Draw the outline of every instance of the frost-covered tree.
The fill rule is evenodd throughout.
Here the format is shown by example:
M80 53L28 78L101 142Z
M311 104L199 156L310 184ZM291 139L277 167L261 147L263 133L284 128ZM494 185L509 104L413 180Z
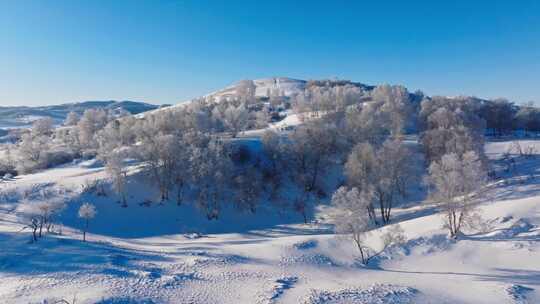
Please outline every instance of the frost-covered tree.
M349 186L371 193L373 192L373 182L377 179L378 171L377 173L378 167L377 158L373 146L368 143L360 143L354 147L349 156L345 165L345 173ZM366 207L370 218L376 224L378 224L377 218L375 212L374 206L372 200Z
M236 89L237 96L244 100L248 103L250 103L254 102L255 98L256 90L256 86L253 80L242 80L237 84Z
M77 125L80 119L80 117L76 112L70 111L72 112L69 112L64 122L64 125L67 126L73 126Z
M332 197L332 207L329 213L330 219L334 226L335 232L338 234L348 236L353 240L360 254L362 264L367 265L371 259L379 255L390 246L404 241L403 231L399 225L395 225L389 228L382 236L382 247L379 251L375 251L365 244L365 238L369 235L370 231L369 217L367 213L367 208L373 198L373 194L366 191L360 191L356 188L349 189L342 187L336 191Z
M339 150L339 140L338 131L335 125L322 121L314 121L305 124L295 130L295 131L290 137L290 142L287 147L288 156L292 163L291 171L302 190L306 192L312 192L316 190L320 178L324 175L326 170L334 157Z
M96 209L94 205L89 203L83 203L79 209L78 214L79 218L84 219L85 223L83 230L83 241L86 241L86 233L88 230L89 225L89 221L95 217L97 213Z
M248 121L249 117L249 113L245 106L242 104L238 106L235 106L231 104L225 111L223 114L223 121L226 127L231 133L234 138L238 133L246 128Z
M289 140L283 146L283 154L287 162L286 166L291 178L296 184L300 191L298 197L294 199L293 204L294 210L303 216L305 222L307 222L307 210L309 210L309 205L313 200L314 196L324 196L325 192L320 182L333 162L339 160L340 142L340 137L337 128L333 123L322 120L314 120L306 123L299 127L289 136Z
M158 134L156 135L147 137L139 147L138 152L140 159L144 161L145 166L149 172L153 182L158 187L161 202L165 201L169 199L169 193L172 188L174 182L176 151L181 145L181 143L175 135L162 135Z
M105 160L106 164L106 170L112 182L113 188L115 192L120 198L121 205L124 207L127 207L127 197L126 189L127 175L127 171L124 165L124 158L122 154L114 151L113 150Z
M135 144L137 139L137 122L135 118L131 117L125 117L120 120L114 120L110 122L102 129L96 133L95 138L98 144L98 157L105 159L110 152L118 148L122 148L129 147Z
M258 170L250 166L238 174L234 179L234 185L235 193L234 200L236 205L238 209L243 210L248 210L252 213L256 213L257 203L260 198L262 190L262 184L260 174Z
M45 135L38 135L34 136L30 133L25 133L27 134L23 134L21 141L18 147L19 160L18 165L18 170L22 172L30 172L39 169L46 168L48 161L48 154L50 138Z
M393 86L385 84L376 87L371 93L371 95L374 101L382 103L381 110L389 115L390 129L392 136L398 136L404 133L407 122L407 120L412 112L409 93L405 87L401 86Z
M270 115L266 108L261 110L256 112L255 112L253 120L253 127L258 129L267 127L269 122L270 122Z
M197 194L196 201L197 207L205 212L208 219L210 220L219 218L220 210L220 204L224 197L232 170L232 164L224 145L219 139L210 137L200 138L194 143L190 157L191 168L190 172L192 183L197 186Z
M363 245L364 239L370 229L369 221L369 216L367 212L369 206L373 198L373 194L365 191L360 192L357 188L353 188L350 190L344 187L340 187L334 194L331 201L332 207L331 219L334 225L335 232L341 234L350 235L361 255L362 261L365 265L367 258L367 254Z
M484 150L484 139L485 121L477 115L479 103L475 99L469 98L457 98L451 99L443 97L436 97L422 102L420 116L421 127L423 131L420 136L420 141L429 162L439 160L444 154L454 153L461 155L468 151L475 151L481 159L485 159Z
M52 119L48 117L46 118L42 118L37 120L33 122L32 126L31 133L33 137L46 136L50 136L54 127L54 123Z
M306 85L305 91L293 97L293 107L297 113L311 112L313 114L344 112L349 106L361 103L367 95L361 85L353 83L349 81L335 80L326 80L318 81L310 80Z
M381 221L387 224L391 218L391 212L394 206L402 200L406 195L406 189L412 179L413 171L411 160L411 154L408 148L399 140L388 140L377 150L371 145L365 142L355 146L349 156L345 165L345 171L349 185L356 187L363 190L368 189L372 191L374 196L374 203L379 206ZM373 206L368 206L369 216L377 223Z
M518 111L518 107L511 102L505 99L496 99L483 102L478 114L486 121L486 127L491 130L497 135L500 136L509 132L514 129L515 125L515 116Z
M474 212L474 198L481 194L481 189L486 180L486 175L481 161L477 154L473 151L469 151L460 156L454 153L446 154L438 161L433 162L429 168L429 175L427 180L433 188L432 196L439 204L445 215L445 226L449 229L449 233L452 238L457 238L463 227L473 224L477 218Z
M540 109L537 108L530 105L525 105L521 106L515 116L515 128L524 130L526 132L540 132Z
M270 182L271 188L271 193L275 195L277 191L281 185L283 173L282 168L284 157L283 146L281 142L280 136L276 131L266 130L261 137L262 146L266 162L263 168L263 172L264 178Z
M345 124L346 130L345 135L351 147L362 142L367 142L373 144L380 144L389 136L391 128L388 115L380 110L381 104L377 103L372 103L368 104L365 104L360 107L348 108L345 114Z
M390 222L391 216L391 212L394 206L406 197L406 193L408 186L412 180L413 170L411 159L412 155L409 149L399 140L387 140L377 152L377 174L373 186L375 196L378 203L382 221L386 223Z
M105 110L101 109L86 109L83 114L77 125L78 129L79 141L83 147L88 148L94 148L97 144L94 137L96 133L100 130L105 127L110 118L108 114Z

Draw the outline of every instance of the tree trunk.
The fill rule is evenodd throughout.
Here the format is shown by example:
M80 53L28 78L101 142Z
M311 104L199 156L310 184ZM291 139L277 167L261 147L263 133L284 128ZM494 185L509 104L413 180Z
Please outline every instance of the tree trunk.
M374 208L374 206L370 203L367 208L369 218L373 221L375 225L378 225L378 222L376 218L376 214Z
M43 220L44 219L41 219L39 225L39 236L41 239L42 235L43 221Z
M87 218L86 221L85 227L83 231L83 242L86 242L86 232L88 228L89 224L89 220Z
M128 207L127 202L126 196L125 192L122 192L122 207Z
M183 199L183 186L178 185L177 188L178 188L177 191L177 204L179 207L182 203Z
M355 239L355 242L359 251L361 255L362 264L367 265L367 262L366 257L364 253L364 251L359 241Z
M384 225L386 222L385 214L384 209L385 211L384 204L384 200L383 195L379 195L379 205L380 209L381 219Z

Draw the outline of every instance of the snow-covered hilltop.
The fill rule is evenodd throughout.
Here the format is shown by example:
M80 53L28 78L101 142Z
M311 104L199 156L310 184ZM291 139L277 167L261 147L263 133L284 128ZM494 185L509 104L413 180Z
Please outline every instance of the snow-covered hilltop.
M299 94L303 92L306 86L307 81L303 80L295 79L284 77L275 77L273 78L269 78L257 79L253 80L254 84L256 87L255 95L259 97L269 97L271 91L276 91L281 95L286 96L290 96L294 94ZM237 89L238 89L239 83L230 86L216 92L207 95L205 96L218 98L223 97L230 97L239 95Z

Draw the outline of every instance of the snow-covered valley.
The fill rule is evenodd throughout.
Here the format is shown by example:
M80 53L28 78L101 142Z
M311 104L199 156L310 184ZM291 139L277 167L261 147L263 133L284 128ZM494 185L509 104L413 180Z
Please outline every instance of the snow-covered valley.
M381 233L398 222L405 232L406 243L388 249L367 266L362 265L351 240L335 236L331 228L321 220L303 224L299 214L278 214L270 207L261 209L256 215L225 211L221 219L210 222L189 205L178 206L173 202L144 205L145 194L152 190L134 180L129 181L130 205L122 208L113 197L81 193L82 185L89 180L105 178L104 168L97 162L80 162L27 175L18 176L1 184L0 223L0 298L2 303L52 303L58 299L87 303L539 303L540 296L540 156L534 155L527 157L516 157L515 168L510 175L500 167L499 178L488 185L485 198L479 203L479 212L484 220L483 228L468 232L457 241L447 238L447 232L442 226L442 216L429 201L413 203L395 210L392 224L373 230L366 242L376 247ZM18 208L21 201L32 198L32 193L45 191L56 197L61 196L68 204L52 233L34 243ZM88 242L81 241L82 221L76 217L76 211L84 200L95 203L98 214L90 224ZM486 153L496 168L512 141L486 143ZM522 144L539 146L537 141L527 141ZM135 163L130 170L138 171Z

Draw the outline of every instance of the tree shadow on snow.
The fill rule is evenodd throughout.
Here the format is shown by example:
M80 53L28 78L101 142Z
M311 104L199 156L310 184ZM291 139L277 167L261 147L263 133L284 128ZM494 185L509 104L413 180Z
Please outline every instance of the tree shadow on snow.
M35 243L28 243L30 237L28 233L0 233L0 268L0 272L5 273L37 275L61 272L82 272L86 274L101 274L119 277L128 277L132 274L127 269L133 269L145 271L146 266L137 263L138 261L151 262L159 262L168 261L168 258L157 253L144 252L114 247L104 243L83 242L78 240L64 238L51 235L47 235Z
M459 276L473 277L480 281L501 282L509 284L519 284L540 286L540 271L519 269L496 268L492 269L499 273L497 274L467 273L468 272L454 272L450 271L446 272L442 271L414 271L406 270L384 269L377 269L380 271L389 272L399 274L431 275L440 276L450 276L461 277Z
M115 297L111 298L105 299L96 302L96 304L155 304L157 303L152 300L148 299L137 299L129 297Z

